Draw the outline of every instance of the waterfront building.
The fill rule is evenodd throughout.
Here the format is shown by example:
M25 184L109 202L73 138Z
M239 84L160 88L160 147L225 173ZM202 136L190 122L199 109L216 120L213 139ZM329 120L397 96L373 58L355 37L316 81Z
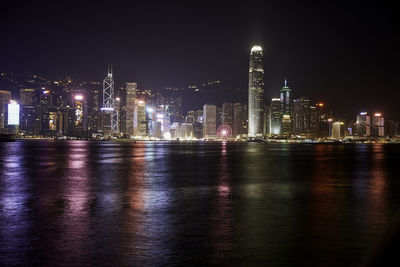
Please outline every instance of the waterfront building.
M383 137L384 135L384 118L382 114L380 113L375 113L372 119L371 136L378 137Z
M234 119L234 105L231 103L223 103L222 106L222 116L221 121L222 119L221 125L227 125L232 129L233 129Z
M282 116L281 133L282 135L286 137L290 137L291 135L291 120L290 115L286 114L283 114Z
M300 98L293 100L293 113L292 118L293 130L293 134L298 135L307 135L310 131L310 101L308 98L304 97L300 97Z
M245 106L241 103L234 103L233 106L233 119L232 136L235 138L239 137L239 138L247 134L247 127L246 125L247 119Z
M126 85L126 119L125 117L126 124L126 128L125 135L129 138L133 137L134 135L134 118L135 104L137 88L137 83L131 82L127 82Z
M272 135L280 135L281 133L282 116L281 109L281 99L279 98L272 98L271 101L271 105L269 115L269 123L270 121L269 130L270 130L269 134Z
M9 91L0 90L0 133L4 132L7 130L5 129L6 123L6 112L7 106L9 103L11 99L11 92Z
M79 93L73 95L73 107L70 112L72 118L71 129L69 129L73 136L80 137L87 137L87 103L84 95Z
M340 121L339 121L332 123L332 135L331 135L333 139L343 139L345 134L345 127L344 122Z
M203 107L203 135L205 139L216 139L216 135L217 115L217 109L216 105L212 104L205 104Z
M257 45L252 47L250 54L249 75L248 102L248 137L258 137L262 136L263 132L263 108L264 86L264 78L263 55L262 47Z
M361 112L358 116L357 114L356 128L356 134L362 137L367 137L371 135L371 120L369 114L366 112Z
M146 136L147 123L146 122L146 103L142 100L135 99L134 120L134 136L137 137L142 138ZM149 111L155 112L155 110L151 110Z
M289 115L291 118L292 116L292 108L291 95L291 91L290 87L287 86L287 80L285 79L284 85L281 90L280 92L281 108L282 115Z

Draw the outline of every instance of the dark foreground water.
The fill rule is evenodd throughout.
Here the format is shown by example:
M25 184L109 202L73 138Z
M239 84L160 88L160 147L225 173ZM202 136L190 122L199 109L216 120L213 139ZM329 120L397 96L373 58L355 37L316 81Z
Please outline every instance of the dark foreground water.
M41 141L0 143L0 265L113 265L150 266L172 264L184 265L197 264L254 265L306 265L311 266L356 265L365 258L393 220L400 202L400 145L354 144L338 145L320 144L306 145L246 143L239 144L233 143L136 143L69 141L63 142Z

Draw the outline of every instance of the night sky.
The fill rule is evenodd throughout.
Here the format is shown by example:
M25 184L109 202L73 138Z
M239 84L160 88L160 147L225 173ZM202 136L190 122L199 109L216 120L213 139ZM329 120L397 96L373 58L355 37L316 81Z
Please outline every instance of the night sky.
M0 71L39 74L52 79L60 78L69 75L80 80L101 80L105 76L108 63L113 63L115 78L121 81L137 81L140 88L163 88L167 86L183 86L209 80L222 80L229 87L247 88L249 50L253 44L260 44L264 47L266 99L277 95L286 76L295 97L307 96L316 101L321 100L327 102L338 115L350 117L363 110L384 112L386 117L400 119L398 105L400 94L398 69L400 56L399 24L396 17L398 12L394 7L381 1L268 1L245 1L241 4L196 2L175 2L137 1L127 4L110 1L103 3L63 3L44 4L9 1L1 6Z

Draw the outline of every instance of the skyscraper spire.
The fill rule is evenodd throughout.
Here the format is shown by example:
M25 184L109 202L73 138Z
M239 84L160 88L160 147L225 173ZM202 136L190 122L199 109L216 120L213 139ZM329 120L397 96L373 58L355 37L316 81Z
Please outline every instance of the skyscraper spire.
M287 79L285 77L284 86L287 87Z

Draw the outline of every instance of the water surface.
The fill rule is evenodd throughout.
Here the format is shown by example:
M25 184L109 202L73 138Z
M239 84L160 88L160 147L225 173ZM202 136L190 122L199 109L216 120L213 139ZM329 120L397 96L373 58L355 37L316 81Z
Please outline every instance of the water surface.
M297 265L319 266L356 265L366 257L395 216L400 199L400 146L379 144L275 144L249 143L174 143L160 142L138 143L74 141L19 141L0 144L0 263L7 265L120 265L143 266L204 264L292 266Z

